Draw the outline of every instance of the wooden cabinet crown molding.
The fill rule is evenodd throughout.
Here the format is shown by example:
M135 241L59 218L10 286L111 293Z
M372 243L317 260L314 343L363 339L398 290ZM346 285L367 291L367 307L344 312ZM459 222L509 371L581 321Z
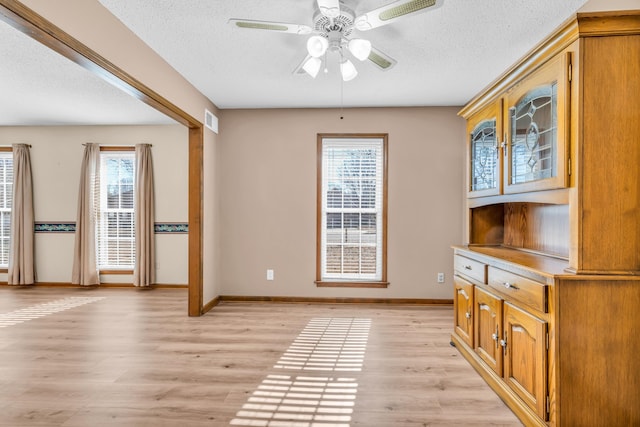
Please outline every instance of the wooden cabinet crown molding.
M640 34L640 10L631 10L627 11L618 11L578 13L576 18L579 26L579 33L581 37L613 36L618 35L629 35Z

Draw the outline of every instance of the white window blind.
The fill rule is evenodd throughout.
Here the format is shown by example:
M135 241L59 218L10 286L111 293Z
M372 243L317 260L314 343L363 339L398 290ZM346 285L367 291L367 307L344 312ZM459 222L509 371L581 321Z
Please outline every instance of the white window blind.
M134 151L102 151L100 155L100 173L99 196L100 204L98 212L97 225L98 267L101 270L129 270L134 268L135 256L134 200L135 156Z
M322 142L321 239L321 281L382 281L383 259L383 171L384 142L382 138L324 138Z
M13 183L13 152L0 152L0 267L4 268L8 267L10 245L11 225L11 218Z

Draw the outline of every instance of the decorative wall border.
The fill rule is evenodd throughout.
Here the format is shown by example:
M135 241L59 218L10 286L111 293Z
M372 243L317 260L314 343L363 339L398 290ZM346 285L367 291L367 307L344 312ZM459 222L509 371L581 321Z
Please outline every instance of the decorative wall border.
M76 227L76 222L36 222L34 226L34 232L39 233L75 233Z
M181 223L154 223L154 230L155 234L188 234L188 222Z
M34 226L34 232L39 233L75 233L76 227L76 222L36 222ZM184 222L177 222L173 223L154 223L154 232L157 234L188 234L188 223Z

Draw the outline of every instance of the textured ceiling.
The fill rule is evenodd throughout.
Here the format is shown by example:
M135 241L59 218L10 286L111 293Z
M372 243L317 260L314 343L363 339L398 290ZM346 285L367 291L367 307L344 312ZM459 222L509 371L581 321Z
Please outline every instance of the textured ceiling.
M4 22L0 20L0 102L0 125L39 125L134 124L143 123L147 124L176 123L159 112L113 86L85 69L20 32Z
M306 75L294 75L293 71L306 56L306 36L240 29L226 23L230 17L311 25L316 5L314 0L101 0L99 1L220 108L355 107L462 105L580 8L587 0L444 0L443 6L367 32L354 31L353 35L369 39L374 46L399 61L395 67L387 71L379 71L372 63L354 61L359 73L355 80L341 84L337 63L329 61L329 72L312 79ZM0 124L16 124L30 115L43 122L57 121L63 124L67 115L82 123L154 123L170 121L77 66L39 46L27 46L35 43L0 21L0 46L2 57L13 60L0 62ZM344 0L357 15L388 3L388 0ZM56 115L47 118L36 114L42 107ZM67 67L77 68L72 74Z

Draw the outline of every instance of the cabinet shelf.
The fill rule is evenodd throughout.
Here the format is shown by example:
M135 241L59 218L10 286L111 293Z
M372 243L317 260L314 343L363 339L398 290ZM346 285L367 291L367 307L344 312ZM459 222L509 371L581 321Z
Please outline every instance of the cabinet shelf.
M468 199L467 206L469 208L473 208L491 205L509 203L532 203L555 204L569 204L570 194L570 190L566 188L549 190L533 192L509 194L472 198Z

